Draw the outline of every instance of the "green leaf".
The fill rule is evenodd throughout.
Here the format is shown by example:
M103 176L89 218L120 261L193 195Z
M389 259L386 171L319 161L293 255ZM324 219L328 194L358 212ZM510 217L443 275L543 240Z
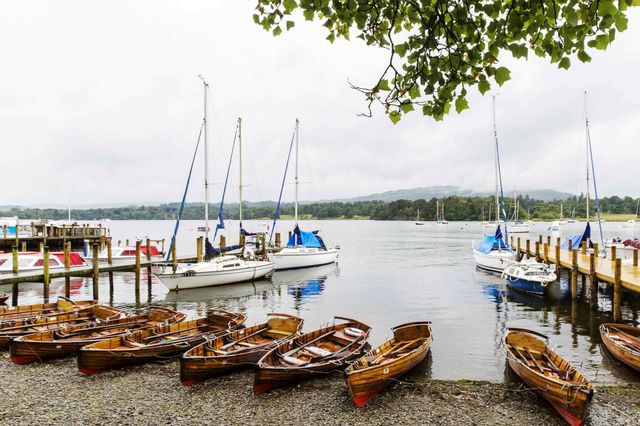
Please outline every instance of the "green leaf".
M407 48L406 44L402 43L397 45L396 45L394 49L397 54L401 57L404 57L406 53Z
M599 34L601 35L596 36L595 43L595 48L599 50L604 50L606 49L609 42L609 38L608 36L604 34Z
M500 67L496 69L495 75L494 77L497 83L501 86L507 81L510 79L510 72L507 68L503 67Z
M420 95L420 89L418 85L419 84L414 84L409 90L409 97L410 95L411 99L415 99L419 97Z
M314 16L314 11L312 10L305 10L303 13L305 20L309 21L313 20Z
M484 95L487 91L489 91L491 87L489 82L487 82L489 81L485 79L479 81L478 86L479 91Z
M274 36L277 36L281 34L282 32L282 30L279 26L274 28L272 33L273 33Z
M569 58L567 57L563 57L560 61L557 67L567 70L570 68L571 63Z
M283 4L285 9L285 13L289 13L294 10L297 6L297 4L295 0L284 0Z
M401 119L401 114L397 111L394 110L388 114L390 118L394 125Z
M401 104L401 109L403 113L407 113L413 111L414 109L414 107L412 103L410 102L406 102Z
M622 32L626 30L628 26L628 18L623 14L621 13L617 13L615 19L615 26L617 30Z
M286 21L286 30L288 31L295 26L295 23L292 21Z
M383 79L378 83L377 88L378 90L383 91L389 91L390 89L389 85L387 80Z
M469 108L469 106L468 102L464 96L458 96L455 102L456 113L460 113Z
M335 35L332 33L330 33L326 38L329 42L333 44L333 43L335 40Z
M578 59L582 62L586 63L591 61L591 57L584 51L579 51L577 55Z
M258 14L254 14L253 17L253 19L254 23L259 24L260 20L260 16Z
M617 13L617 9L611 0L600 0L598 3L598 13L603 16L608 14L613 16Z

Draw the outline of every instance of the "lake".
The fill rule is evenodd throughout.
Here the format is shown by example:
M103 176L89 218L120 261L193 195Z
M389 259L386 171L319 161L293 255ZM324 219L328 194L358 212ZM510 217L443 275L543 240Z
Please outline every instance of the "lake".
M565 271L559 284L554 284L557 295L552 299L528 295L508 289L499 276L476 271L471 250L472 241L481 239L481 228L478 222L453 222L446 228L433 226L429 221L422 227L410 222L342 221L305 221L301 226L306 230L319 229L326 243L340 246L338 264L315 268L275 273L272 278L248 283L175 292L169 292L155 277L148 292L146 272L142 272L140 305L156 304L165 305L188 313L190 317L202 316L208 307L220 307L248 314L248 324L263 322L268 312L292 313L304 318L306 331L332 321L333 315L357 318L373 327L370 343L374 347L389 337L391 327L408 321L427 320L432 322L434 337L431 357L425 375L435 379L473 379L500 382L506 378L505 352L501 344L508 326L530 328L548 335L557 346L556 351L579 369L596 384L621 384L640 381L638 375L611 359L599 343L598 324L612 320L610 295L602 291L599 297L599 311L591 315L587 302L571 301ZM113 241L139 238L166 239L168 244L175 223L171 221L109 221ZM135 309L134 274L124 273L115 276L115 293L110 301L107 277L100 276L100 300L117 306ZM195 254L198 221L182 221L177 243L178 255ZM622 312L624 321L637 325L640 296L624 293ZM42 300L42 284L21 285L20 304L36 303ZM72 297L80 299L92 297L91 278L72 278ZM619 223L605 223L606 236L632 237ZM227 240L230 245L237 241L238 221L228 221ZM531 239L548 234L548 224L538 222L532 226ZM265 230L270 221L244 221L245 228L250 231ZM561 237L580 233L585 225L571 224L562 227ZM51 286L52 299L64 293L64 280L55 280ZM285 237L293 222L281 221L277 228Z

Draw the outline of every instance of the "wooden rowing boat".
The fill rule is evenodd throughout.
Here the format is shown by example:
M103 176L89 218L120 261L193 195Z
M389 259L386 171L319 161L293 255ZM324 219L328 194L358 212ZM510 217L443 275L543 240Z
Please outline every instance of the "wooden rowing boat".
M640 328L621 324L606 323L601 325L599 329L602 340L605 346L611 354L620 361L639 372L640 372Z
M277 387L344 369L348 361L359 356L363 353L371 328L366 324L349 318L335 317L333 325L327 326L282 343L270 351L259 361L254 380L254 394L259 394ZM344 322L336 324L336 320Z
M595 388L583 375L565 360L547 346L548 337L530 330L515 328L509 328L505 337L505 346L507 350L507 361L512 370L529 386L533 388L543 397L551 403L554 407L570 425L577 426L582 424L590 402L595 392Z
M170 324L183 321L187 315L164 307L152 306L144 314L102 321L72 325L63 329L46 331L18 337L12 340L10 347L11 360L17 364L23 364L68 356L76 353L80 348L89 344L134 331L148 328L164 324Z
M208 311L207 317L194 320L156 327L138 331L125 335L111 338L82 347L78 352L78 368L82 374L93 374L128 365L175 357L206 340L239 328L246 319L245 315L216 309Z
M270 313L267 322L246 329L238 330L205 342L191 349L183 354L180 360L180 377L182 384L188 386L210 377L219 375L240 368L254 365L267 353L281 343L298 335L303 323L303 319L289 314Z
M357 407L362 407L372 398L381 391L392 384L393 380L404 375L426 358L432 341L432 332L429 322L412 322L393 327L393 338L387 341L377 348L367 353L349 366L345 371L346 380L351 398Z
M53 316L60 313L70 312L82 309L98 303L97 301L74 301L65 297L59 297L55 303L25 305L21 305L13 307L0 307L0 324L7 322L13 322L22 318L29 318Z
M47 331L54 331L70 327L75 325L88 324L96 324L102 321L112 320L126 317L127 313L121 309L99 304L95 304L84 307L80 306L78 310L67 311L53 315L46 315L27 318L18 318L14 320L0 323L0 349L8 349L12 339L29 334Z

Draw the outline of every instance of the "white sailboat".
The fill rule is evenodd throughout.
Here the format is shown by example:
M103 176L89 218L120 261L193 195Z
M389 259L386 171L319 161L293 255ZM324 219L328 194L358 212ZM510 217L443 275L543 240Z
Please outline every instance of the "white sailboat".
M514 192L514 213L512 217L513 222L506 225L507 231L511 233L530 233L530 226L526 223L519 220L519 201L516 196L515 191Z
M304 268L318 266L333 263L337 260L338 254L336 248L327 248L324 242L316 232L307 232L300 230L298 222L298 187L299 183L298 174L299 128L299 120L296 118L295 135L295 174L294 178L295 188L294 218L295 222L295 226L291 236L287 243L286 247L277 252L270 253L268 256L270 261L275 264L275 270L282 270Z
M272 272L275 266L271 261L258 260L252 252L248 254L246 259L232 255L222 255L212 258L213 247L209 241L209 215L208 206L209 202L208 185L208 145L207 122L207 106L208 84L202 78L204 89L204 108L203 121L205 168L204 186L205 194L205 246L206 260L196 263L180 264L175 271L168 264L155 273L159 280L170 290L178 290L212 286L237 283L248 281L263 277Z
M569 222L565 219L564 220L563 211L563 203L561 203L560 206L560 214L559 225L565 225Z
M445 227L449 225L449 222L445 219L444 214L444 203L440 204L438 200L436 200L436 215L434 225L436 226Z
M417 209L417 216L416 220L415 225L424 225L424 222L420 220L420 211L421 210Z
M623 224L624 229L625 228L635 228L640 227L639 212L640 214L640 198L637 202L636 214L635 218L627 221Z
M495 107L495 95L493 98L493 121L494 139L495 143L494 148L495 191L496 213L496 221L495 234L485 236L483 240L477 245L472 241L473 254L476 265L479 269L495 272L502 272L506 266L515 260L515 253L508 245L507 239L503 237L499 221L499 212L502 211L505 227L506 229L506 213L504 208L500 209L500 195L503 191L498 192L502 185L499 160L499 148L497 134Z

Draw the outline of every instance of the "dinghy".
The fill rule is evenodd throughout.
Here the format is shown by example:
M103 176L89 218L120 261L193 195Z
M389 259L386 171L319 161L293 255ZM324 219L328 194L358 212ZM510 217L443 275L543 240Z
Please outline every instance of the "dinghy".
M365 346L371 329L368 325L352 319L335 316L333 325L324 327L283 343L266 354L258 363L254 381L254 394L259 394L271 389L343 369L347 366L347 362L362 355ZM336 324L336 320L344 322Z
M618 324L607 323L600 325L599 329L602 340L605 346L614 357L628 366L640 372L640 328L628 325Z
M89 375L112 369L134 364L171 358L179 355L210 338L227 333L240 327L246 319L244 315L216 309L209 311L207 317L189 321L155 327L108 339L85 346L78 351L78 368L81 373Z
M279 344L298 335L303 323L303 319L289 314L270 313L266 323L235 331L208 341L184 353L180 360L180 378L183 385L188 386L210 377L222 374L232 370L255 365L267 353Z
M358 359L345 370L345 375L351 398L357 407L362 407L372 398L381 391L392 384L394 380L404 375L426 358L432 341L432 332L429 322L411 322L393 328L393 338Z
M110 320L73 325L59 330L52 330L30 334L13 339L10 348L11 360L17 364L23 364L63 357L75 354L80 348L89 344L134 331L157 326L163 324L170 324L183 321L187 315L164 307L151 306L145 314L137 315Z
M31 318L19 318L14 321L6 321L0 322L0 349L8 349L12 339L21 336L29 334L51 330L58 330L81 324L97 324L101 322L127 317L127 313L120 309L99 304L93 304L88 307L53 315L44 315Z
M14 325L18 325L17 320L20 319L51 317L61 313L71 312L88 308L98 303L97 301L74 301L65 297L59 297L57 302L53 303L22 305L11 307L0 307L0 324L9 321L14 323Z
M537 393L546 399L571 426L578 426L583 423L589 404L596 390L585 377L571 365L547 346L548 337L530 330L515 328L508 328L505 338L505 345L507 352L507 360L510 367L528 386L535 389Z

